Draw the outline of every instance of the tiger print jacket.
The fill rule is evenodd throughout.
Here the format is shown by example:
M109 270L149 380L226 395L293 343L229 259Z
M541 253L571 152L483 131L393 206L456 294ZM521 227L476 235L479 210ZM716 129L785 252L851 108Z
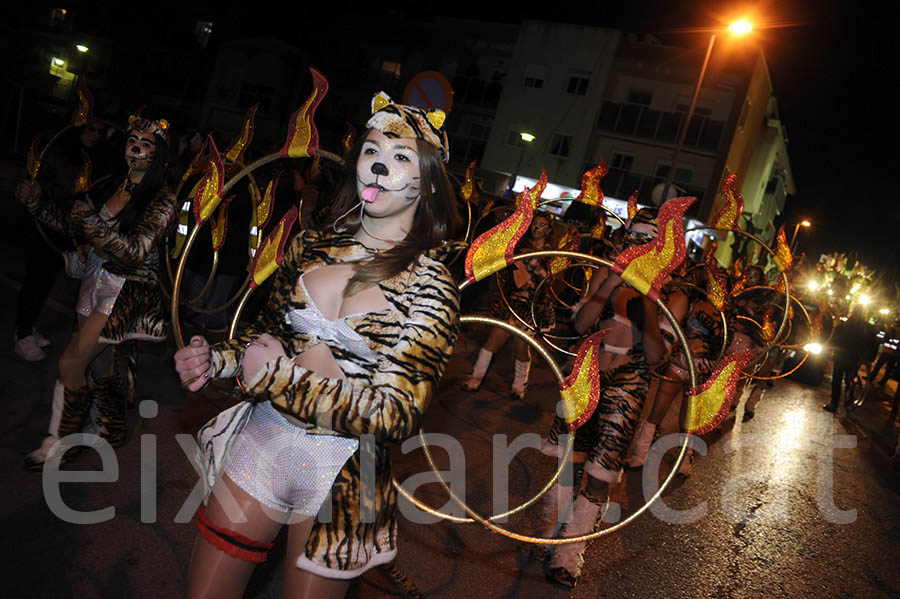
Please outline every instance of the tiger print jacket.
M390 308L348 319L348 323L366 340L377 358L377 363L331 346L347 380L325 378L294 364L292 358L311 346L309 337L294 330L284 317L290 310L306 308L306 297L298 282L300 276L314 268L360 258L362 246L350 236L305 231L292 241L280 269L275 274L271 295L256 322L239 332L233 340L212 346L212 372L217 378L240 375L244 347L265 332L280 340L287 355L267 363L247 384L248 393L309 424L311 433L361 437L360 449L348 460L334 482L330 505L322 506L299 566L330 578L352 578L370 568L393 560L397 549L396 491L393 486L386 442L400 442L416 433L451 355L459 329L459 289L445 266L433 258L440 250L420 255L405 271L378 284Z
M87 194L74 200L68 215L57 205L40 197L26 199L24 205L34 218L56 231L86 241L78 250L79 257L85 259L92 246L105 257L104 269L126 279L101 334L101 342L114 344L133 339L162 342L167 336L167 326L158 281L158 273L160 266L160 248L175 222L175 203L173 195L167 186L162 186L131 233L124 234L119 230L118 222L105 220Z

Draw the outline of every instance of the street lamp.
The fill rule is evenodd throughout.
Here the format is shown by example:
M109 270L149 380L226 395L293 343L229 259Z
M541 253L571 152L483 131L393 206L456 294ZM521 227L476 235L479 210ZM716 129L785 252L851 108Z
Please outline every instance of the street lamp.
M793 233L790 245L791 251L793 254L795 247L795 243L797 236L798 231L800 226L807 228L811 227L811 223L809 220L805 219L796 224Z
M86 45L80 44L76 44L76 49L81 53L86 53L90 50L89 49Z
M672 183L677 164L685 141L687 130L690 124L709 61L716 39L716 35L714 31L710 37L708 48L699 74L685 120L681 128L678 141L666 179L661 198L665 200L668 196L669 189ZM752 25L747 21L742 19L729 25L728 30L734 36L744 35L752 31Z
M509 183L508 190L508 194L512 197L513 188L518 175L526 146L535 140L535 136L531 133L523 131L519 133L521 141L526 142L520 145L520 153L515 170Z

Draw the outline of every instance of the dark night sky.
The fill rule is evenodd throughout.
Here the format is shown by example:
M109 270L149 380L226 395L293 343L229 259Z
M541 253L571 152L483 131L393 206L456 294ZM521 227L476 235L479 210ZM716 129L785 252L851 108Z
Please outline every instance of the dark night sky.
M741 3L719 0L626 0L594 2L589 12L571 2L572 8L558 8L566 3L545 3L533 9L523 8L524 4L498 3L497 7L461 1L446 4L376 3L361 9L354 3L273 3L220 0L216 3L186 0L171 12L143 13L143 5L122 3L87 3L97 11L102 4L120 20L136 18L157 32L165 30L173 13L186 19L203 16L215 21L219 39L271 33L298 44L303 20L322 30L351 11L373 14L372 36L390 24L389 11L401 10L408 16L435 14L503 22L517 22L523 18L572 22L653 34L669 44L705 48L709 33L689 33L698 29L722 26L742 14L751 15L757 27L750 42L760 44L765 52L779 106L790 137L789 152L798 194L789 200L782 220L789 235L798 219L809 218L814 224L812 231L800 233L800 247L816 258L821 251L858 251L866 264L889 264L900 276L900 207L895 162L898 128L893 87L897 72L897 33L887 31L897 23L895 4L873 0L759 0ZM166 0L153 6L166 6Z

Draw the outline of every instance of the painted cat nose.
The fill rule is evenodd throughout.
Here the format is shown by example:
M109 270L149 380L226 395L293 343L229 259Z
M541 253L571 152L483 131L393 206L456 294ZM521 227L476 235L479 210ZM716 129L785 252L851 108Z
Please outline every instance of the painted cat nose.
M383 163L377 162L372 164L371 168L371 172L376 175L385 176L389 174L388 169Z

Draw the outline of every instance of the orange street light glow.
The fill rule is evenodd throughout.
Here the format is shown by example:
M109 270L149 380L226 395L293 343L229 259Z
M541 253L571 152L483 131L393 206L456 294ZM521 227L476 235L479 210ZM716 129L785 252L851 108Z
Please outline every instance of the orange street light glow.
M731 33L737 35L743 35L748 33L753 30L752 24L746 20L742 19L731 24L728 28Z

